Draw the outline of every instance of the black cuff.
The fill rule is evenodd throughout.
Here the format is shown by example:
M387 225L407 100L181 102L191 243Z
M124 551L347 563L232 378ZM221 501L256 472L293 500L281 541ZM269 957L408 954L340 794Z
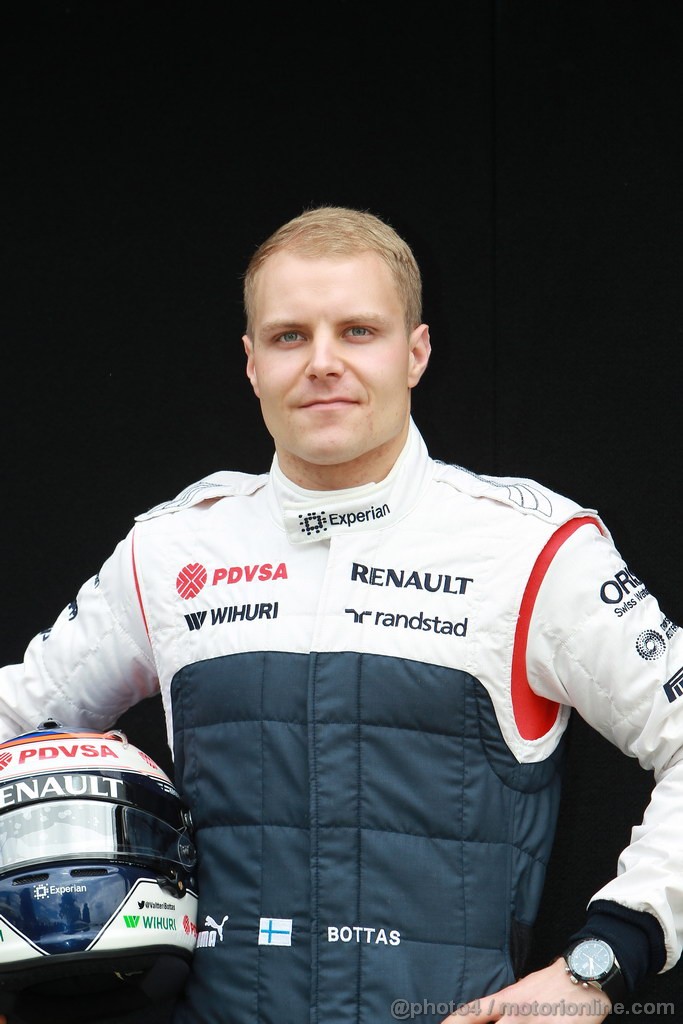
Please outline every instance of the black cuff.
M661 971L666 961L666 954L663 931L656 918L647 912L635 911L609 900L598 900L590 904L586 924L571 937L571 941L579 938L594 937L603 939L612 946L621 969L628 992L632 994L641 986L647 976Z

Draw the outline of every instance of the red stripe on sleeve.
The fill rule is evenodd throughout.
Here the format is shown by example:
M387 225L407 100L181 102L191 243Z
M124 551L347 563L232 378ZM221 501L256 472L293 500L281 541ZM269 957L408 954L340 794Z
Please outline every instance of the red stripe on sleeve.
M135 554L135 533L133 533L131 548L132 556L132 566L136 591L139 605L141 612L146 632L149 638L149 630L143 604L140 586L137 572Z
M560 705L555 702L534 693L528 682L526 667L527 644L531 618L539 590L552 561L560 547L582 526L591 525L603 532L600 523L594 517L583 517L573 518L556 530L540 553L532 570L522 600L515 635L512 663L511 682L511 696L515 721L520 735L525 739L536 740L550 730L557 718Z

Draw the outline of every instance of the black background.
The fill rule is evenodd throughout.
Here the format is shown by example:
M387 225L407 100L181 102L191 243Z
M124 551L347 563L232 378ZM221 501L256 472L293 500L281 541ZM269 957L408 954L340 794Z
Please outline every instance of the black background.
M679 0L470 0L410 7L344 1L265 6L179 0L38 2L3 3L0 15L2 131L1 283L3 547L2 662L18 661L30 636L49 624L127 531L133 516L218 468L264 470L272 448L243 371L241 275L253 248L275 227L310 204L333 203L368 209L390 221L411 242L425 273L425 312L435 346L430 369L414 395L414 415L435 456L481 472L531 476L601 512L626 560L675 621L683 621L679 574L681 347L683 7ZM531 966L543 964L561 949L593 892L614 873L616 859L647 800L652 778L576 720L572 728L568 781ZM131 738L169 766L159 703L154 699L124 716ZM683 1019L681 967L648 982L639 1001L676 1001L676 1019ZM629 1021L652 1021L652 1014L631 1012Z

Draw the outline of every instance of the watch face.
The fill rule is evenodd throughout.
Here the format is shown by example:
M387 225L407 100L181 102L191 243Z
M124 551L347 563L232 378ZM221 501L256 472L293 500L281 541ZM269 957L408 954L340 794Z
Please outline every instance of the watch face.
M614 962L614 955L610 946L605 942L599 939L588 939L580 941L566 959L572 973L583 980L602 980L610 971Z

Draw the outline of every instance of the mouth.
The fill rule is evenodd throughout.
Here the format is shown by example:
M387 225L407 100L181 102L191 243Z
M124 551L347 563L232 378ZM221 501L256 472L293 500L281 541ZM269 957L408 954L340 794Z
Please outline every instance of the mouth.
M337 408L342 408L357 404L357 403L349 398L334 398L318 399L303 403L299 408L308 409L316 409L331 410Z

